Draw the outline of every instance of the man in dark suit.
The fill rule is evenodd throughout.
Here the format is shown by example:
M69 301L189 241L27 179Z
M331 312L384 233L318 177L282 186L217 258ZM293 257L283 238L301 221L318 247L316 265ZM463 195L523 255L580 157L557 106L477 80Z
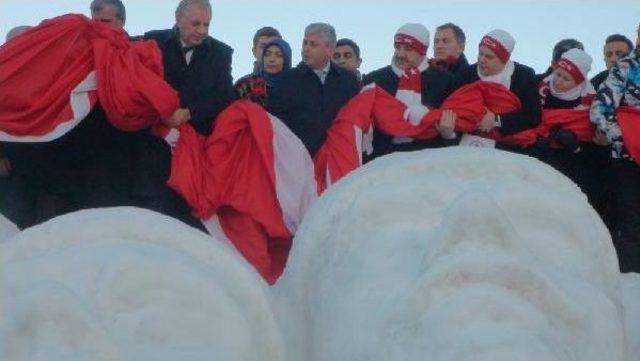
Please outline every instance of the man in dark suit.
M466 36L464 32L458 25L451 23L447 23L437 27L434 39L434 57L430 63L435 67L449 72L455 76L470 65L464 53L466 42Z
M150 31L144 35L144 39L151 39L157 42L162 51L163 57L165 80L180 93L181 107L164 123L169 126L176 126L189 120L196 130L205 135L210 133L212 122L219 112L229 105L234 97L231 72L231 61L233 50L227 45L209 36L208 32L211 19L211 6L208 0L182 0L176 10L176 27L166 30Z
M234 96L231 72L232 48L208 35L212 12L209 0L181 0L175 12L176 23L174 28L165 30L151 31L145 34L144 38L156 41L162 51L165 79L179 94L181 106L169 118L162 120L163 124L171 128L175 128L188 121L200 134L207 135L211 132L213 122L217 115L233 101ZM171 147L162 139L147 134L136 139L133 163L135 167L131 193L135 205L175 217L187 223L201 228L201 224L190 215L191 210L181 197L167 186L166 182L170 174L171 158Z
M355 75L333 63L331 59L334 53L336 44L336 34L334 29L331 25L323 23L314 23L306 27L302 53L303 61L298 66L284 73L281 86L275 88L270 95L268 111L283 121L302 141L312 156L317 152L326 139L326 133L341 107L359 92L359 85Z

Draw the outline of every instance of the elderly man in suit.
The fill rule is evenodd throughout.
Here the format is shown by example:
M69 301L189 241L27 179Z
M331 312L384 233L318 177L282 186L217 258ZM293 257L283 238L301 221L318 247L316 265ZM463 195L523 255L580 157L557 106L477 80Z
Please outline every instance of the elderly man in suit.
M211 3L207 0L181 0L175 11L175 25L172 29L151 31L145 34L144 38L156 41L162 52L164 67L164 79L179 93L180 107L168 118L163 120L163 124L171 128L175 128L188 121L200 134L207 135L211 132L214 118L233 101L234 95L231 72L232 48L208 35L212 14ZM136 140L133 163L136 165L131 193L135 205L154 210L179 219L189 224L200 227L200 223L191 216L191 210L181 197L167 186L166 182L170 174L171 158L171 147L162 139L152 136L143 136Z

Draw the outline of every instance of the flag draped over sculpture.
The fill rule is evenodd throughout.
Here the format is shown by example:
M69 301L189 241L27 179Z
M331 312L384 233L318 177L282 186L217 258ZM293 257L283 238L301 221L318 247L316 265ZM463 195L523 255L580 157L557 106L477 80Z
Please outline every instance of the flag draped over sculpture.
M184 197L194 210L194 214L206 223L216 215L223 231L233 244L269 283L274 283L284 269L292 238L308 207L319 193L361 165L364 134L376 126L391 135L424 138L439 136L434 127L440 116L440 110L436 109L426 112L416 125L410 123L408 106L376 86L366 89L342 108L329 130L325 143L312 161L302 142L279 120L257 105L247 101L237 101L219 115L212 133L208 138L199 135L188 125L180 127L180 137L174 150L171 175L169 184ZM519 107L518 99L502 87L488 83L475 83L462 88L445 101L442 109L452 109L459 113L458 132L476 129L487 107L495 112L511 112Z
M131 41L125 32L109 25L91 20L81 15L68 14L48 20L0 47L0 68L2 72L0 83L0 141L25 142L48 142L61 137L80 123L88 114L98 100L103 107L109 120L116 128L127 131L139 130L157 124L160 119L170 116L179 106L178 94L163 79L162 55L153 41Z

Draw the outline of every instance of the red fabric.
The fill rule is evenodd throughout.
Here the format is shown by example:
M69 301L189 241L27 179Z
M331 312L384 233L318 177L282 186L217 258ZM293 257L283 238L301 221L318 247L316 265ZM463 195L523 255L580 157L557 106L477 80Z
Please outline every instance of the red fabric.
M183 125L180 129L181 134L173 155L171 176L168 182L193 207L195 215L201 219L208 219L216 212L223 230L235 246L269 283L273 284L283 272L292 237L283 220L283 214L276 194L273 141L273 131L267 114L261 106L242 99L232 104L217 117L214 131L206 140L189 125Z
M418 99L420 99L422 88L422 78L421 73L419 69L415 67L412 67L406 70L400 78L398 84L398 91L404 90L414 92L419 96Z
M591 123L588 109L579 110L571 109L547 109L542 111L542 117L540 125L536 128L527 130L508 136L496 136L495 138L501 142L514 145L527 146L533 145L539 137L549 137L552 129L557 127L563 129L573 132L581 142L592 142L595 129Z
M407 106L396 99L379 87L368 89L350 100L340 111L328 131L327 139L314 158L319 193L361 165L357 142L362 140L356 138L355 128L359 128L364 133L369 132L372 126L389 135L428 139L440 136L434 126L441 116L441 110L450 109L457 113L456 131L468 133L476 131L487 108L496 113L509 113L517 110L521 105L519 99L502 85L479 81L460 88L446 99L441 108L432 110L423 117L421 123L415 126L408 122L404 117Z
M92 21L81 15L70 14L44 21L39 25L0 47L0 67L2 74L0 85L0 130L14 136L42 136L53 133L57 126L74 118L70 102L70 94L92 71L96 72L98 90L88 93L92 107L98 97L106 112L109 120L117 127L124 130L138 130L155 123L161 117L168 115L180 105L177 93L163 80L162 57L155 42L129 42L126 33L108 24Z
M640 109L625 106L623 107L619 107L616 112L616 118L621 129L624 145L627 150L636 163L640 165Z
M405 108L393 103L388 94L381 89L374 105L375 127L390 135L414 137L420 139L431 139L440 135L435 127L441 116L442 110L453 110L457 115L455 131L465 133L471 133L476 131L487 109L497 114L504 114L516 111L522 106L517 96L501 85L489 82L478 81L459 88L444 101L439 109L432 109L423 117L421 123L417 126L413 126L407 122L399 122L396 112L399 106L404 114Z
M141 41L131 42L121 36L115 36L107 39L103 38L95 39L93 43L99 98L109 120L115 127L125 131L136 131L156 124L159 120L171 116L180 105L178 94L164 79L164 75L161 51L154 41Z

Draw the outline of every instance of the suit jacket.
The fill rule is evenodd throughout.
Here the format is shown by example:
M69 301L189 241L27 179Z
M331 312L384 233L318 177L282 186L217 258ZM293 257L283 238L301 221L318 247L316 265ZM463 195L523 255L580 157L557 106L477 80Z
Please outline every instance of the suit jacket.
M281 84L269 94L268 111L283 121L302 141L312 157L326 140L326 133L340 109L354 96L359 93L359 85L355 75L337 66L331 62L329 70L323 85L317 74L305 64L301 63L296 67L286 71L282 75Z
M233 49L227 45L208 36L201 45L195 48L189 64L187 64L182 48L177 28L172 29L152 31L145 34L143 38L155 40L163 53L164 73L165 80L178 91L182 107L189 108L191 115L191 123L198 132L205 135L209 134L215 117L234 100L234 92L231 71L231 66Z

